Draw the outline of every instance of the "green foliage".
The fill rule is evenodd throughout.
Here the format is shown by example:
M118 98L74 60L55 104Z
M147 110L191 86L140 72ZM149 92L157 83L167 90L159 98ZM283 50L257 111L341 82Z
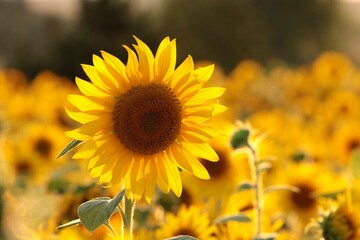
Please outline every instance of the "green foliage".
M82 141L74 139L73 139L58 155L56 158L57 159L64 155L74 148L79 145Z
M229 215L224 215L216 218L213 222L215 224L223 224L230 221L243 222L251 222L251 219L243 213L237 213L239 214Z
M93 199L84 203L80 205L78 209L78 213L81 223L85 226L88 231L92 232L100 226L109 220L112 215L117 211L118 205L124 196L124 191L121 191L116 197L112 199L107 197L101 197Z

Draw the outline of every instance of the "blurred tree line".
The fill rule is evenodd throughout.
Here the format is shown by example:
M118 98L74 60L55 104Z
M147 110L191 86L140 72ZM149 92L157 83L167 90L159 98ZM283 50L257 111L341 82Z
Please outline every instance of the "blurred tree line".
M133 35L137 36L155 50L160 40L166 36L177 38L178 52L178 59L182 60L190 53L196 60L205 59L215 62L226 71L230 71L240 60L250 58L266 65L274 61L283 61L289 64L298 64L312 61L321 52L327 50L341 50L343 46L340 31L345 23L338 9L339 2L335 0L192 0L161 0L160 7L134 14L131 10L131 0L81 0L81 9L75 21L69 22L53 17L34 14L29 10L24 1L0 2L0 30L2 34L0 41L0 63L5 67L13 67L22 70L31 78L43 69L49 69L73 79L77 76L84 77L80 65L82 63L91 63L93 53L98 54L100 50L108 51L126 61L126 53L122 46L134 43Z

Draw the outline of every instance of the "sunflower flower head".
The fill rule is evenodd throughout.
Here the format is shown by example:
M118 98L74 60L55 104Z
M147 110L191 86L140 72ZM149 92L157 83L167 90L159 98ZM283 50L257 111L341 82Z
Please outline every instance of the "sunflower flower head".
M67 136L82 141L77 152L73 157L77 159L90 159L88 167L92 177L98 178L100 183L111 185L121 185L125 190L127 197L137 200L144 198L149 202L154 194L155 186L159 187L161 191L168 193L171 189L177 196L181 196L182 186L179 169L189 172L202 179L209 179L209 174L197 159L201 158L217 162L218 157L214 150L206 142L221 132L209 124L207 120L227 109L218 103L218 98L224 93L225 89L216 87L204 88L203 84L210 78L215 65L194 69L194 61L189 55L176 69L176 41L166 37L160 44L154 55L146 44L134 37L138 45L134 45L135 51L126 46L128 57L126 65L117 58L107 52L101 51L102 58L94 54L93 65L82 65L84 70L91 82L76 78L76 82L82 95L69 95L68 99L70 104L67 108L68 115L82 125L77 129L67 132Z
M320 217L317 221L321 230L322 235L325 240L331 239L338 240L352 240L359 239L360 235L360 229L359 231L360 223L358 219L359 209L350 207L345 205L346 204L342 204L336 207L332 206L331 210L324 211L320 213Z

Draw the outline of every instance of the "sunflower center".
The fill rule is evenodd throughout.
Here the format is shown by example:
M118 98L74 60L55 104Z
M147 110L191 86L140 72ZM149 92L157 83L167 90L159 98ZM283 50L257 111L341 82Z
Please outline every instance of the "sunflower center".
M34 147L36 152L38 152L41 156L45 157L49 157L51 152L52 146L51 142L48 139L44 138L39 138L35 143Z
M181 122L181 106L179 101L171 89L164 85L158 84L153 84L146 86L137 86L132 88L118 98L115 107L113 115L114 125L114 132L123 144L130 150L134 152L146 155L152 155L164 150L175 141L180 132Z
M216 162L212 162L204 159L200 159L200 161L207 170L211 178L217 178L225 175L229 167L229 165L228 160L229 162L228 156L225 152L221 150L215 149L216 152L219 157L219 160Z
M30 161L23 160L21 161L20 161L16 164L15 169L16 169L16 173L20 175L26 175L30 174L30 173L32 169L32 165L28 162Z
M356 234L356 230L357 232L356 226L350 216L345 215L343 218L346 226L347 226L349 232L349 236L350 235L348 239L354 239L354 238Z
M314 190L312 187L304 184L305 185L300 185L296 187L298 187L300 191L298 193L294 192L291 192L291 199L294 204L298 207L302 209L308 209L316 205L316 201L312 195L312 194Z
M351 154L352 151L357 149L360 148L360 141L357 139L353 139L349 140L349 141L347 145L348 150Z

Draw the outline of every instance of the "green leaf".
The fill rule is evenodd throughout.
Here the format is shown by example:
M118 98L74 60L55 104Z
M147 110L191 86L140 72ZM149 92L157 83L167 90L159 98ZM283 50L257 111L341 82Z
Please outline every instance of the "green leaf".
M358 178L360 178L360 150L357 149L357 150L352 151L351 156L351 164L350 164L352 176L353 177L357 179Z
M61 152L60 152L56 158L57 159L64 155L71 150L81 143L82 141L74 139L69 143L68 144Z
M242 213L238 213L240 214L231 215L227 215L221 216L217 218L212 222L215 224L221 224L225 223L229 221L244 222L251 222L251 219L249 217Z
M102 197L96 198L81 204L78 209L78 214L82 224L85 226L88 231L92 233L96 229L110 219L111 216L117 211L117 207L124 195L124 190L112 199L107 197Z
M75 226L81 223L80 219L76 219L76 220L71 221L65 224L61 225L56 228L57 230L61 230L69 227Z
M199 240L196 238L191 236L185 235L177 235L179 236L175 236L170 238L166 238L165 240Z
M275 233L263 233L265 234L261 234L253 238L253 240L275 240L277 234Z
M254 188L254 184L248 181L246 181L241 183L240 183L238 187L237 188L237 192L238 192Z
M267 194L271 192L284 190L291 191L297 193L301 192L300 191L300 189L294 186L290 185L272 185L274 186L270 186L264 189L264 194Z

